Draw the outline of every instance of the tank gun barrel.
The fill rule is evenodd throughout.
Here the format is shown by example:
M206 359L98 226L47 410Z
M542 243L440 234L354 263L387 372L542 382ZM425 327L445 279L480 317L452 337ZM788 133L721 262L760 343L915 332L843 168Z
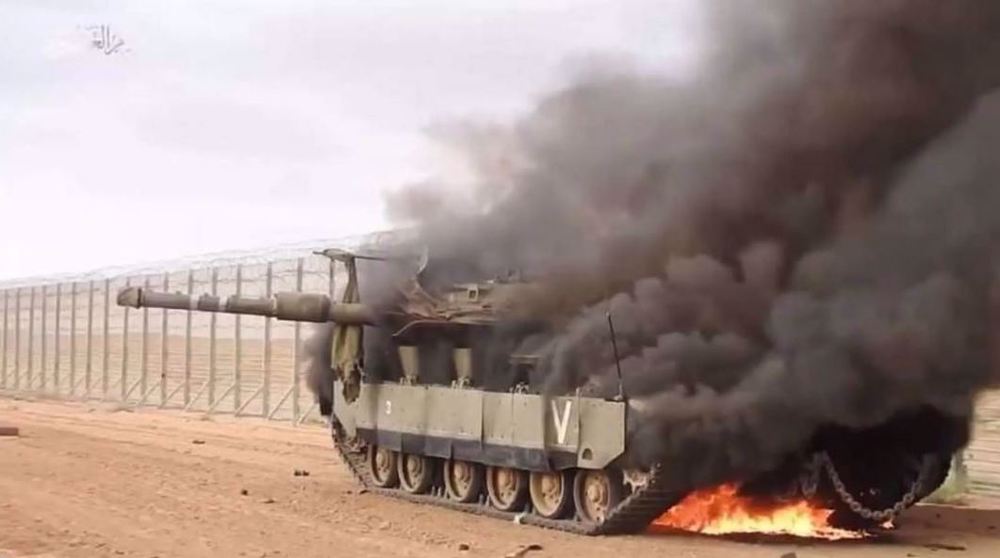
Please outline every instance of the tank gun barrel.
M271 297L257 298L234 296L223 297L208 295L195 296L178 293L161 293L138 287L128 287L119 291L117 301L119 306L138 308L160 308L273 317L280 320L321 323L330 322L361 325L375 325L377 321L376 313L369 306L359 303L334 303L329 296L315 293L301 293L297 292L279 293Z

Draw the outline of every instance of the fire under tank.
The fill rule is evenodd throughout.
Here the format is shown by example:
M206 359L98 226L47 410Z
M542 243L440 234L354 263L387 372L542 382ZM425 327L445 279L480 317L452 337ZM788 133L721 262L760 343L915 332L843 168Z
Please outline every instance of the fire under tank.
M628 420L637 412L625 392L607 398L577 392L554 395L546 390L537 373L538 356L514 351L525 337L553 328L551 324L511 316L511 303L533 284L511 278L466 284L448 283L445 288L425 289L426 265L394 285L391 301L368 306L360 301L358 259L384 260L329 249L321 253L346 265L348 280L339 301L322 294L291 292L265 298L190 296L130 287L118 293L119 306L267 316L282 320L330 324L328 373L311 379L322 414L329 419L335 449L358 482L370 491L412 501L587 535L638 533L700 486L679 487L670 475L670 463L637 463L631 456ZM859 430L832 425L817 430L808 444L787 456L779 467L737 481L743 494L781 501L804 498L833 511L829 522L838 527L867 530L885 524L943 484L953 453L968 442L967 417L949 416L929 407L910 409L873 428Z

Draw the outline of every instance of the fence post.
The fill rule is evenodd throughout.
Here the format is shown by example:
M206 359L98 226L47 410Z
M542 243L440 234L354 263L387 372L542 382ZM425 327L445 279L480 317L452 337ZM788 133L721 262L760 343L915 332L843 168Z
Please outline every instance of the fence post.
M148 385L148 347L149 309L145 306L142 311L141 348L141 356L140 398L144 398L146 394ZM147 293L150 287L150 279L148 275L144 278L143 286Z
M265 316L264 321L263 389L262 394L262 416L267 417L270 411L270 399L272 363L272 319ZM273 266L272 262L268 262L266 267L265 290L265 296L269 298L273 295Z
M70 305L71 303L70 322L70 331L69 335L70 339L70 396L75 395L77 384L77 341L76 337L77 309L78 300L77 291L77 282L70 283L71 288Z
M124 403L128 393L128 380L127 376L128 368L128 357L129 353L128 349L129 327L129 308L124 305L123 310L122 343L122 358L120 370L120 401ZM127 288L131 286L131 278L127 278L125 286Z
M169 314L167 309L162 309L161 336L161 358L160 381L160 406L166 404L168 386L167 385L168 364L169 350L169 322L168 318ZM163 292L169 292L169 273L164 273L162 282Z
M35 286L30 286L29 305L28 341L27 356L26 381L26 391L34 391L34 337L35 301Z
M104 304L103 308L102 339L102 399L107 398L109 386L110 362L110 292L111 278L104 280Z
M21 345L21 289L19 286L15 292L15 343L14 366L14 390L20 389Z
M47 340L48 334L47 330L48 290L48 285L42 285L41 290L42 303L41 306L41 314L40 335L41 333L40 346L41 350L40 357L40 390L45 393L47 386Z
M329 262L328 275L328 286L329 294L331 301L336 301L335 276L336 268L335 264L335 260L331 258Z
M965 449L956 452L953 456L952 467L952 474L954 475L956 488L959 494L968 494L969 490L969 481L968 468L965 459Z
M241 315L235 315L234 347L233 406L234 414L241 406L241 373L240 369L241 365L242 342L241 335ZM236 268L236 278L235 293L237 297L242 296L242 286L243 264L238 264Z
M215 391L217 351L216 340L217 342L217 313L211 313L210 318L210 345L209 350L210 354L209 363L208 394L208 404L210 408L215 404ZM218 269L214 266L211 271L211 296L218 296Z
M93 357L93 328L94 306L94 298L95 284L92 279L88 283L87 311L86 342L85 373L85 377L84 396L89 399L92 381Z
M185 361L184 384L183 390L184 394L184 405L186 409L189 404L191 395L190 387L192 368L192 326L193 314L191 310L188 310L186 316L185 345ZM194 271L189 268L187 279L187 295L193 296Z
M300 413L300 405L299 366L300 352L301 330L301 322L296 321L294 327L293 351L292 368L292 388L293 424L297 423ZM296 271L296 292L301 292L303 287L304 258L300 257L297 262Z
M53 374L54 386L56 393L60 392L61 381L60 372L61 350L61 322L62 300L62 283L56 283L55 304L54 327L54 351Z
M2 341L2 358L2 371L0 371L0 387L6 389L8 385L8 331L9 291L5 289L3 292L3 318Z

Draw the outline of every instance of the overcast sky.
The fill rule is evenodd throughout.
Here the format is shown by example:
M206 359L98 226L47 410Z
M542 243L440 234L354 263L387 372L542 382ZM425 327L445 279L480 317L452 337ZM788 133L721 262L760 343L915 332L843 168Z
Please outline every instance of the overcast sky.
M0 279L89 269L203 253L365 233L387 227L381 193L428 174L435 165L424 130L435 123L457 119L508 120L525 111L544 93L568 81L574 67L590 57L634 57L643 67L672 72L690 63L699 23L695 0L563 1L528 0L296 1L205 0L193 1L0 0L0 275ZM125 44L110 56L93 47L88 26L106 24Z

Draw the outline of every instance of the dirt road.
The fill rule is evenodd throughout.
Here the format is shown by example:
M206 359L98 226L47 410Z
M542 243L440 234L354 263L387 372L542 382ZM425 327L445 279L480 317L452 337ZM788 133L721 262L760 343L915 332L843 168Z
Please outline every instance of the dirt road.
M525 558L611 556L671 558L780 557L793 551L799 558L846 557L1000 556L1000 511L923 507L912 512L892 539L860 543L824 543L777 541L737 541L671 534L653 534L614 538L584 538L357 493L354 482L336 460L323 428L298 428L251 419L211 417L152 410L128 411L95 404L14 401L0 399L0 422L20 426L20 438L0 438L0 556L103 557L314 557L433 557L504 556L526 544L539 544L543 550L529 552ZM294 476L295 469L309 471L309 476Z

